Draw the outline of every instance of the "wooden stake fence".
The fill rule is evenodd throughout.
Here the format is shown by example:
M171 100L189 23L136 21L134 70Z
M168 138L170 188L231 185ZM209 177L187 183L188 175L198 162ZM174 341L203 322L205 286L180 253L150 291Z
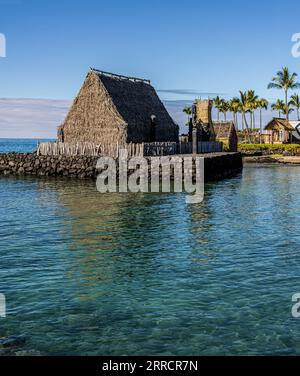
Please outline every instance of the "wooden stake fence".
M44 142L39 144L38 145L37 154L43 156L56 156L60 155L67 156L93 156L118 158L121 152L126 150L129 158L135 157L154 156L164 156L180 154L192 154L192 143L173 143L169 142L162 143L158 142L154 143L146 143L136 144L130 143L125 145L113 144L105 144L99 145L92 143L72 143L50 142ZM223 152L223 144L219 142L198 142L198 154L206 153Z

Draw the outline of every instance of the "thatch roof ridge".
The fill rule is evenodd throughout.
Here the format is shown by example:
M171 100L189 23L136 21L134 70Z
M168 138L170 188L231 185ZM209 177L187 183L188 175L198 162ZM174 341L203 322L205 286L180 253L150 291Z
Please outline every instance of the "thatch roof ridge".
M151 81L147 79L140 78L122 75L117 74L109 72L99 70L91 67L90 70L90 71L95 73L99 75L100 76L104 76L116 79L133 81L134 82L142 82L150 85L151 83Z

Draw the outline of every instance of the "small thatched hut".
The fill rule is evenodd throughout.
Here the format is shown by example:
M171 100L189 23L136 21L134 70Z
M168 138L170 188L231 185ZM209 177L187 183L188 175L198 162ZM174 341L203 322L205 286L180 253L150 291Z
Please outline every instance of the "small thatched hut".
M288 143L300 143L300 121L289 121L288 123L286 119L278 118L274 118L266 125L265 129L266 133L264 134L264 138L267 143L283 144Z
M91 69L63 124L58 131L58 137L60 141L71 143L76 142L91 142L99 144L117 144L151 142L178 142L179 136L179 129L170 116L149 81L140 79L122 76Z
M238 138L235 126L233 122L214 122L214 126L216 137L216 141L221 142L223 142L224 146L228 148L230 152L236 152L238 149Z

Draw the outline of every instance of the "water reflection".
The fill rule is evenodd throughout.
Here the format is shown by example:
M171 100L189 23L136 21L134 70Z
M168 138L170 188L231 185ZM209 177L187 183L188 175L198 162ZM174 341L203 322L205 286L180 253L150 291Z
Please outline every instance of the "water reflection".
M190 206L185 204L185 194L118 194L102 195L97 192L93 182L60 179L0 178L0 217L5 219L0 222L0 291L6 294L8 301L8 316L0 330L0 336L25 335L27 340L22 342L22 350L37 350L43 354L60 355L113 355L174 354L182 355L300 353L297 338L300 334L299 325L290 318L290 299L298 283L300 272L299 253L300 235L298 229L300 217L300 202L299 169L279 167L269 168L256 168L248 167L241 176L206 186L206 197L203 203Z
M177 227L180 232L185 232L185 240L188 244L187 234L185 230L188 226L189 216L183 195L166 194L162 195L136 194L110 194L104 195L97 192L93 183L72 181L72 183L57 179L50 189L56 192L59 204L56 215L61 218L63 224L60 235L67 240L68 247L74 261L72 267L68 272L69 278L75 279L80 283L89 285L103 283L120 282L120 278L137 278L141 273L144 279L164 265L165 260L177 253L178 245L182 246L175 235ZM41 192L50 187L48 181L41 180L38 185ZM180 215L170 217L169 213L180 213ZM174 239L177 243L174 249Z

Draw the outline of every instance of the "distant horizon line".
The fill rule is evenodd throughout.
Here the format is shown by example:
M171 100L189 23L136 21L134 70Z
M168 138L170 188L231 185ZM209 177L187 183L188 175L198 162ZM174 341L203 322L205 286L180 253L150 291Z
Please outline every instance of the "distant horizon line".
M41 140L54 140L57 138L41 138L29 137L31 138L25 137L0 137L0 140L38 140L36 141Z
M24 100L24 101L28 100L32 100L59 101L65 101L72 102L74 101L76 97L75 97L71 99L61 98L33 97L0 97L0 101L3 100ZM198 98L196 97L193 99L165 99L159 98L163 101L174 102L183 102L192 101ZM275 101L279 98L272 98L268 97L270 98L266 98L269 102L274 101ZM230 97L229 93L228 95L224 95L224 98L229 97ZM163 91L156 90L159 92L163 92ZM174 95L180 95L175 93L174 93ZM193 95L191 94L184 94L187 95ZM169 93L171 93L172 92L167 92ZM209 98L212 99L214 98Z

